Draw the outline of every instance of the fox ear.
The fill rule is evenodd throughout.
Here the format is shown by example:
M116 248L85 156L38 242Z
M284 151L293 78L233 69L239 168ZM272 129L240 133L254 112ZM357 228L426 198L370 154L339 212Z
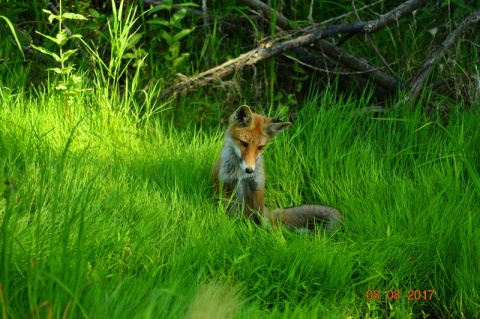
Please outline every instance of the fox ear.
M233 122L237 124L242 127L249 127L252 122L252 117L253 117L251 109L246 105L242 105L235 111L232 118Z
M274 121L266 126L266 133L272 137L278 134L293 124L290 122L283 122L276 120L274 120Z

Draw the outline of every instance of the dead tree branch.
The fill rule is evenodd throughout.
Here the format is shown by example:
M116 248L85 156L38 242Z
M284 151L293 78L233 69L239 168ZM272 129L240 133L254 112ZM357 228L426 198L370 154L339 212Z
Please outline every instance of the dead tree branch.
M407 103L411 105L415 105L424 87L428 75L433 67L442 56L456 43L458 38L468 30L472 26L480 21L480 9L478 9L465 18L458 26L443 42L440 47L431 54L422 65L414 78L412 79L410 92L407 98Z
M296 48L303 47L313 44L319 41L339 34L364 33L373 33L397 21L402 17L425 4L428 0L409 0L376 19L364 22L356 22L329 26L321 30L316 30L293 39L288 40L275 44L267 43L236 58L226 62L221 65L201 73L199 75L183 80L161 94L161 98L166 97L180 93L194 90L195 88L220 79L231 74L239 71L247 66L252 66L259 62L267 59L271 57Z
M373 66L363 59L357 57L331 43L324 40L320 40L317 45L321 49L322 53L355 71L349 72L340 71L326 63L325 59L321 60L314 54L312 54L305 48L296 48L292 50L303 58L300 60L296 59L299 63L312 69L323 73L339 75L344 78L338 80L342 82L366 82L368 80L360 79L359 75L365 76L376 84L383 88L388 92L395 92L398 88L400 82L397 78L390 76L382 71L382 69ZM263 11L267 11L268 6L258 0L240 0L256 10L262 8ZM289 28L290 22L282 15L277 12L277 17L281 22L279 23L281 28L285 29ZM361 20L353 3L354 12L360 22ZM383 60L387 68L390 69L384 58ZM294 59L293 57L283 54L290 59ZM271 8L269 12L275 12ZM311 61L308 63L303 61Z

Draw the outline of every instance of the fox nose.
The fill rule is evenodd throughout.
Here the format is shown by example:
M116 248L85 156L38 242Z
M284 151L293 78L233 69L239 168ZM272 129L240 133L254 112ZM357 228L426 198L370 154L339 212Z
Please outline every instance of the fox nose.
M249 174L253 173L255 171L251 168L248 168L248 166L245 170L246 173Z

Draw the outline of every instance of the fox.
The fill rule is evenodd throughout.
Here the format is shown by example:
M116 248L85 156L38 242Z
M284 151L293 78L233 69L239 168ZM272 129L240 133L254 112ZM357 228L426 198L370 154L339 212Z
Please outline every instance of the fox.
M324 205L305 205L287 208L281 208L270 211L265 205L265 172L262 152L267 144L277 135L292 125L292 123L279 120L255 113L246 105L242 105L230 116L228 126L224 135L224 142L218 159L212 168L214 191L217 197L226 207L227 213L231 215L242 215L258 224L269 224L275 227L282 225L289 229L305 229L311 231L315 230L315 225L321 225L325 230L330 232L339 228L343 223L343 215L339 210L333 207Z

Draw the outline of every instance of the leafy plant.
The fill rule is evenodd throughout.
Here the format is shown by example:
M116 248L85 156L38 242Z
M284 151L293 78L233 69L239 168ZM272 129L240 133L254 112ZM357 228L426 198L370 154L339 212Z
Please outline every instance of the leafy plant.
M194 28L186 28L182 22L186 16L187 12L186 7L197 6L195 3L186 3L174 5L172 0L167 0L156 6L149 11L150 16L160 11L167 11L170 17L168 20L162 17L156 16L146 22L152 26L152 31L159 32L160 37L165 41L168 47L168 54L163 56L166 67L172 75L185 69L185 63L191 54L185 52L181 52L181 40L194 31ZM173 9L177 10L172 15Z
M80 76L73 74L75 69L73 64L67 63L69 58L76 53L77 49L73 49L65 50L64 47L69 39L76 38L82 39L81 34L73 34L68 36L67 31L62 27L62 23L66 20L87 20L87 18L80 14L62 12L62 2L60 1L58 15L47 9L42 10L49 15L48 19L51 24L55 19L58 23L59 30L55 37L50 36L37 31L36 32L45 38L55 43L58 47L58 54L49 50L45 47L32 45L33 48L54 58L57 63L59 63L59 67L49 68L48 70L52 71L61 76L61 80L55 88L57 90L61 92L70 99L82 91L79 87L79 85L82 79Z

